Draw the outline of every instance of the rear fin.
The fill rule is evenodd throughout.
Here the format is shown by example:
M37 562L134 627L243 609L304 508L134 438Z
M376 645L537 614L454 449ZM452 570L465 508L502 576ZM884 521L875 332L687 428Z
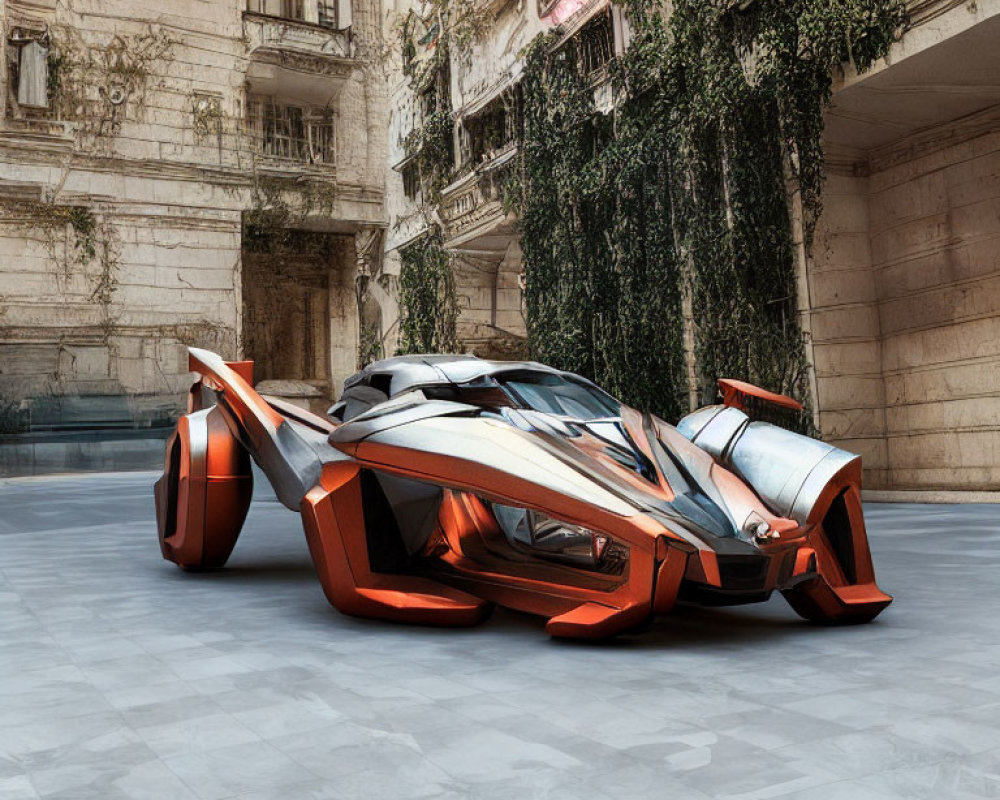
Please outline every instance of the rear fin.
M254 362L251 360L244 361L224 362L226 365L244 379L248 385L253 386L254 382Z
M308 427L295 427L286 415L282 414L253 389L248 378L252 378L252 362L227 363L218 355L209 351L191 347L189 351L189 368L201 376L200 383L216 393L218 403L234 436L248 451L267 476L279 500L287 507L298 510L305 493L318 482L322 465L318 447L325 449L327 433Z
M718 380L718 384L723 397L723 405L730 407L734 407L746 413L753 406L759 403L765 403L800 412L803 408L802 404L790 397L772 392L743 381L722 378Z
M189 370L200 374L205 385L225 397L226 404L238 419L254 443L259 445L263 436L272 436L284 420L283 416L271 407L252 387L246 377L252 378L252 362L239 362L227 363L220 356L207 350L189 347Z
M718 383L725 406L735 408L743 412L753 421L767 422L791 430L800 430L802 426L803 408L802 404L790 397L765 390L752 384L732 379L720 379Z

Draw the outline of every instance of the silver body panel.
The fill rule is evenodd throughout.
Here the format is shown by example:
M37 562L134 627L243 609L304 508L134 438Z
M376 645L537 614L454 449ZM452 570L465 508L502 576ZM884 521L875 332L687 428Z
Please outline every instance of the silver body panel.
M393 357L373 363L360 372L345 380L344 389L376 381L381 377L388 382L388 395L393 397L401 393L422 387L451 385L468 383L484 377L509 372L529 371L571 377L575 380L597 388L595 384L573 373L564 372L537 362L527 361L489 361L470 355L409 355Z
M533 435L522 431L501 420L478 417L432 417L412 421L408 424L371 433L363 442L386 445L478 464L545 487L586 504L593 505L620 516L634 516L640 509L614 494L586 475L570 467L539 444Z
M830 482L843 470L860 461L860 457L818 440L763 422L751 422L741 410L716 406L696 411L680 422L678 430L749 484L775 513L803 524L808 521L815 505Z

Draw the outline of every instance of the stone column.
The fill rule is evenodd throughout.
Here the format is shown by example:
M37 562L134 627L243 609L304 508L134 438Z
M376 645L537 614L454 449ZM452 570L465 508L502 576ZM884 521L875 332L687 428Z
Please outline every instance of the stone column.
M364 322L363 313L365 302L370 296L378 301L378 297L386 293L372 291L378 287L377 280L381 277L384 233L384 229L380 227L371 226L360 228L354 236L355 258L355 282L357 315L359 336L359 345ZM380 338L384 336L384 328L377 331ZM357 355L358 364L360 368L360 346ZM383 326L385 317L383 313Z
M820 412L812 328L812 304L809 277L809 254L806 246L804 212L801 191L792 162L792 155L786 151L783 160L783 169L786 188L786 199L789 217L796 274L796 295L799 324L804 341L805 355L808 367L808 380L809 400L815 429L820 432Z

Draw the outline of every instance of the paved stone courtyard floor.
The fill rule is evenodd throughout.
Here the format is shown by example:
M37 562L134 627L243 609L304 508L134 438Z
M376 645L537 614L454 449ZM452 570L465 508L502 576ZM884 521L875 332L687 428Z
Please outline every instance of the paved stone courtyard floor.
M932 799L1000 798L1000 525L996 506L869 505L867 511L879 580L897 601L871 626L825 629L800 622L782 600L731 610L687 611L658 622L645 633L598 646L549 640L539 619L501 611L476 630L442 631L346 618L328 606L312 570L298 518L260 491L228 569L218 574L185 574L159 557L153 518L150 472L0 481L0 798L206 798L659 798Z

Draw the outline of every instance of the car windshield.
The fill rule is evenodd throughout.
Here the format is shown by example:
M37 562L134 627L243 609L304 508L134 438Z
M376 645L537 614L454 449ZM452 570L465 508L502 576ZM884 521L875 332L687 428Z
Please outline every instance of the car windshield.
M586 420L620 416L620 406L614 398L597 388L581 381L559 375L533 372L520 372L496 376L499 383L515 396L526 407L542 412L567 416L577 419Z

